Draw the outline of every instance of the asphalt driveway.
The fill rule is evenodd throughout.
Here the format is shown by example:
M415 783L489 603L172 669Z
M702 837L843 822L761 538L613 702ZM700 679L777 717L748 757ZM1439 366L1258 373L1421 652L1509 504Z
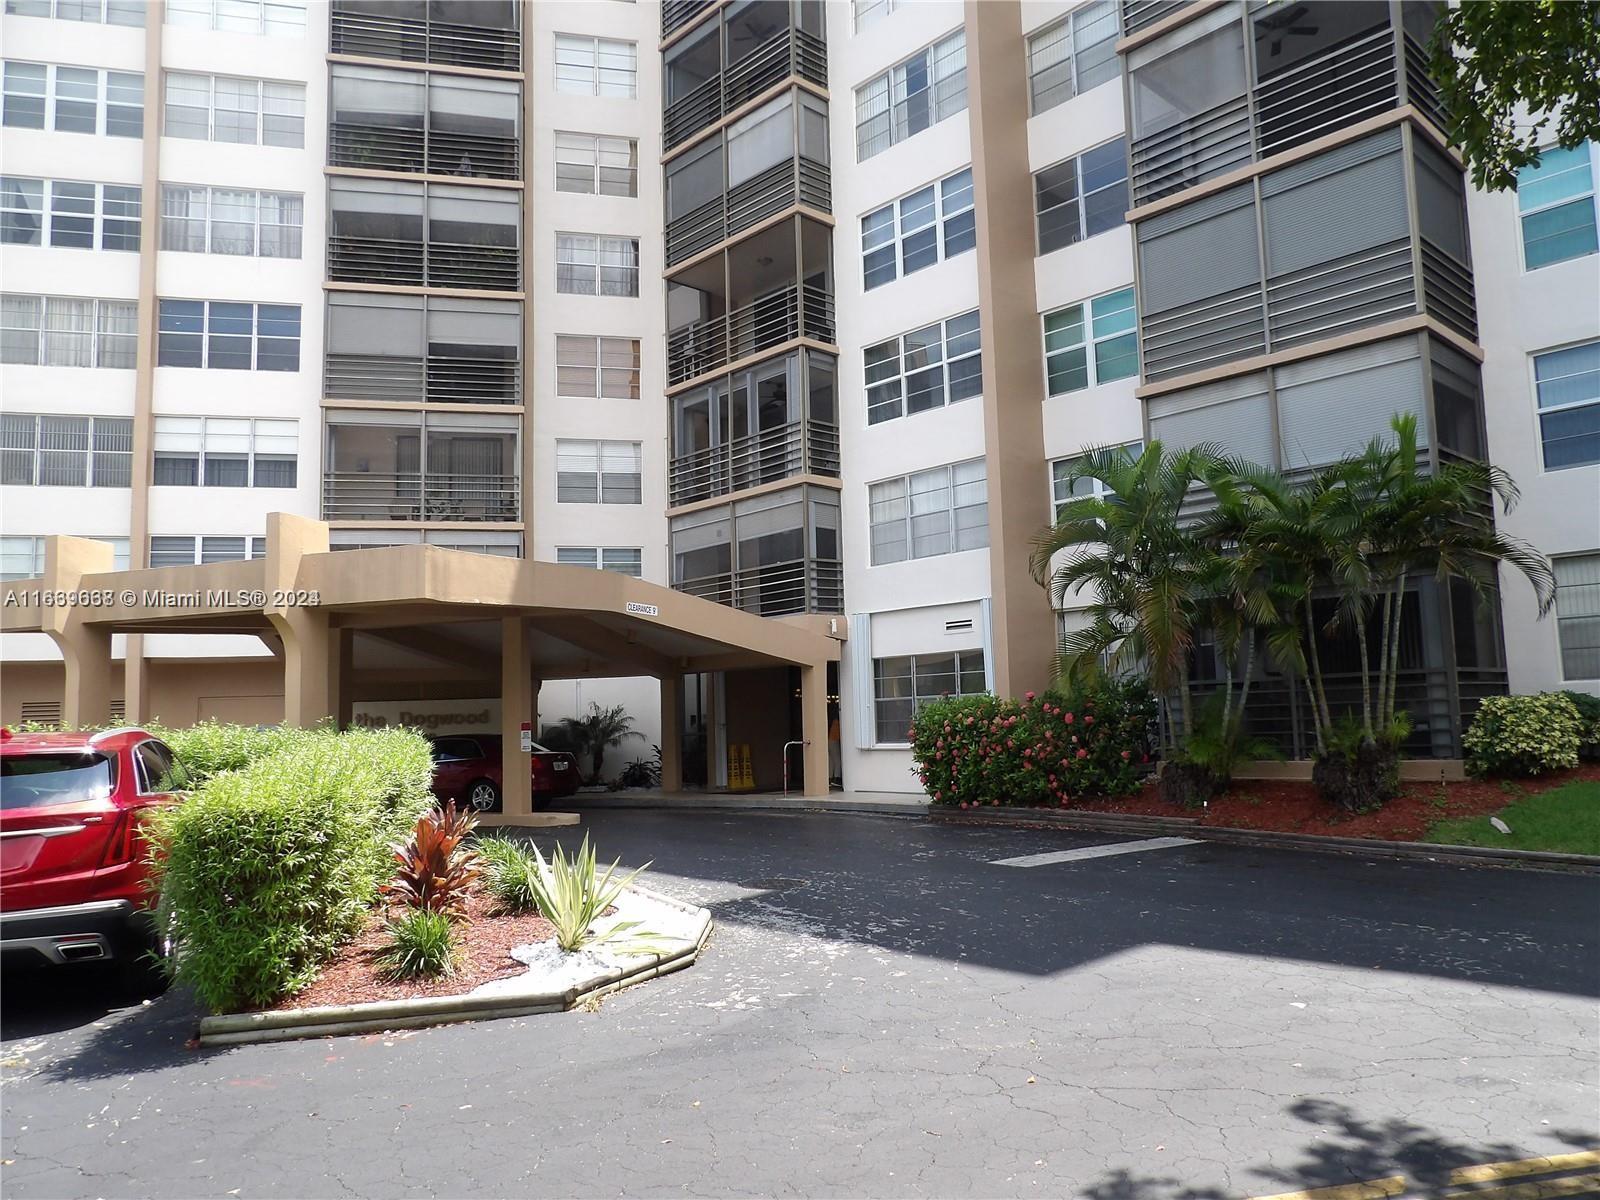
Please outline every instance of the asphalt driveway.
M0 1167L6 1197L764 1195L1184 1197L1264 1194L1399 1175L1424 1194L1460 1166L1600 1147L1596 998L1600 996L1600 879L1412 864L1191 844L1006 867L993 862L1130 840L1052 830L948 828L902 817L611 811L585 816L603 854L656 862L648 877L657 888L712 907L719 924L696 967L608 998L598 1010L403 1033L204 1051L186 1048L196 1014L183 995L113 1007L63 976L4 979Z

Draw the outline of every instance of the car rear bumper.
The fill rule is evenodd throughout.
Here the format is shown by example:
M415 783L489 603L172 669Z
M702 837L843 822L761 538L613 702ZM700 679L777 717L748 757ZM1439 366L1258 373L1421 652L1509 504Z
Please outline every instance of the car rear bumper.
M7 959L32 959L57 965L113 959L127 953L128 934L141 932L149 917L125 898L29 910L11 911L0 914L0 955Z

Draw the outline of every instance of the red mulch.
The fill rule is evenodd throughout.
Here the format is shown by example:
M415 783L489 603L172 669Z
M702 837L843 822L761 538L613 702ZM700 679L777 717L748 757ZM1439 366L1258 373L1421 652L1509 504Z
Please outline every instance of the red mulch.
M1432 826L1443 819L1493 814L1525 795L1543 792L1575 780L1600 781L1600 764L1584 764L1578 768L1532 779L1406 783L1400 796L1376 812L1346 816L1318 798L1310 781L1239 781L1202 811L1177 810L1157 797L1153 784L1134 795L1109 800L1074 802L1072 807L1086 811L1195 818L1203 825L1253 829L1267 831L1404 841L1420 840Z
M467 901L465 918L457 922L457 940L460 957L455 975L443 978L392 983L382 980L375 958L388 942L384 929L388 910L374 910L365 931L343 946L310 986L272 1007L281 1010L465 993L486 982L523 973L528 968L510 957L510 949L554 937L554 927L540 915L500 915L492 898L476 892Z

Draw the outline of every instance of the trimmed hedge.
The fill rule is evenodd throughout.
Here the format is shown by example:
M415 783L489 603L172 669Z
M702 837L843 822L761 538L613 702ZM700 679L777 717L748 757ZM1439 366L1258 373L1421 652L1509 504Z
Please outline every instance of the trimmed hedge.
M171 728L154 724L144 727L172 749L196 786L222 772L240 770L257 759L285 751L298 740L308 736L308 732L293 727L225 724L210 720L185 728Z
M218 769L185 804L161 811L152 823L153 852L163 875L159 917L175 945L173 972L216 1012L263 1006L308 985L337 946L358 931L392 871L391 850L430 806L432 763L427 740L413 731L383 730L292 732L284 736L276 752L253 758L237 770ZM229 761L239 746L255 746L249 738L214 734L232 748L208 762Z
M1494 696L1482 700L1463 739L1467 770L1474 775L1509 775L1534 776L1578 766L1582 730L1578 709L1564 693L1544 693L1535 695Z
M1067 697L1053 691L1015 701L986 695L945 699L922 705L913 720L912 743L918 776L934 803L961 806L1066 806L1077 799L1127 794L1136 788L1149 760L1149 739L1155 716L1155 701L1144 684L1104 682Z

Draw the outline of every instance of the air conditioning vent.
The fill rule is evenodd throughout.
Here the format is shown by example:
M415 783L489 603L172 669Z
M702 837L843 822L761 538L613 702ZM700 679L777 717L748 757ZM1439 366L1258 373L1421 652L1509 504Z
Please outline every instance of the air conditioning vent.
M120 724L125 720L126 712L126 706L125 699L116 699L111 701L110 706L110 719L113 724Z
M945 623L946 634L968 632L974 628L974 620L970 619L964 619L950 620Z
M60 724L62 716L62 703L58 701L40 701L30 702L24 701L20 708L21 721L54 724Z

